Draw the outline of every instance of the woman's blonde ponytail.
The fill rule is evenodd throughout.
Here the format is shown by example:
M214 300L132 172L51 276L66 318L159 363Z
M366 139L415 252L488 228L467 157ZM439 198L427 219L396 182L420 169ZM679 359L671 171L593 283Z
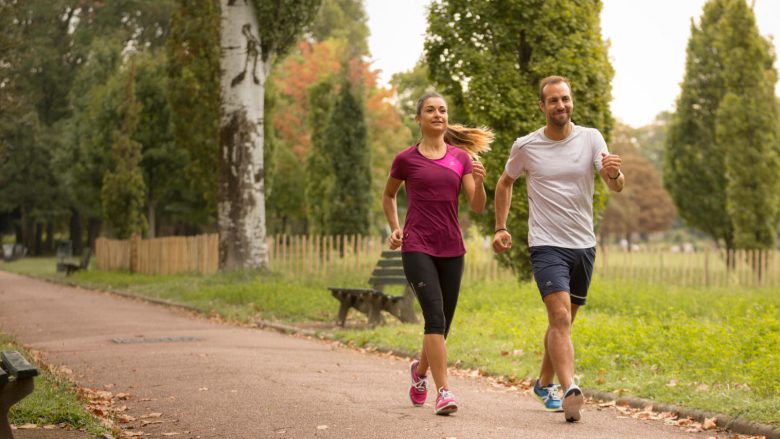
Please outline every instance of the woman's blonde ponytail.
M488 128L484 127L473 128L464 126L459 124L448 125L447 131L444 136L444 141L462 149L469 153L473 158L479 154L490 150L490 145L494 139L494 132Z

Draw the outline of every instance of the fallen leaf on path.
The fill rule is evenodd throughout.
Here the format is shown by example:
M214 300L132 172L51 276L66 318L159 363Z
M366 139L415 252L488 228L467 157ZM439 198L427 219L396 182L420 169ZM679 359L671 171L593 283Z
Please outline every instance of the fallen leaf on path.
M137 420L134 417L126 414L121 414L116 416L116 419L121 423L127 423Z
M599 407L611 407L616 405L616 401L612 400L614 401L610 401L602 403L599 404Z
M318 425L317 428L317 430L325 430L329 428L328 425Z
M201 391L208 391L208 388L206 387L202 387L197 390Z
M684 426L691 425L696 422L691 418L689 417L685 417L687 418L683 418L676 421L676 425L680 426Z
M25 430L28 429L36 429L39 427L35 424L28 423L16 427L19 429Z
M178 435L181 433L175 432L168 432L166 433L162 433L162 436L173 436Z
M156 412L152 412L154 413L145 414L140 417L141 419L156 418L160 418L162 415L162 413Z
M704 422L702 422L702 427L700 427L704 430L711 430L716 428L717 426L717 422L715 417L711 418L705 418Z
M120 400L127 400L131 399L132 396L128 393L120 393L116 395L116 398Z
M160 424L164 422L161 420L156 420L152 421L146 420L141 420L141 426L144 427L151 424Z
M135 432L123 431L123 433L122 433L124 437L139 437L144 435L144 433L140 431Z

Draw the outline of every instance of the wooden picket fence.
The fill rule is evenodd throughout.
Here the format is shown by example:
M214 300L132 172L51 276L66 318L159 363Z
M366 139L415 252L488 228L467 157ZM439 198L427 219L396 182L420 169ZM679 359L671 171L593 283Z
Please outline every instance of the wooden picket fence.
M382 252L388 250L387 243L379 236L343 235L336 236L298 235L276 235L269 238L269 262L272 270L311 276L326 276L330 273L350 271L367 280ZM481 252L473 252L469 251L466 255L464 281L483 279L512 278L511 272L500 267L492 255Z
M655 283L682 286L740 286L757 287L766 286L773 287L780 286L780 256L777 250L745 250L703 249L692 252L673 252L666 248L653 248L630 252L621 250L617 247L598 247L595 271L597 275L607 278L638 282Z
M753 251L739 250L728 252L724 250L706 249L693 252L674 252L665 247L628 252L612 246L605 247L599 246L597 254L594 276L607 279L686 286L780 286L780 256L776 250ZM368 278L383 250L387 250L387 242L378 236L346 235L335 236L297 235L274 235L267 238L269 263L272 270L298 276L325 277L334 273L351 273L357 278ZM98 268L106 270L121 270L151 274L196 273L210 274L218 271L218 235L211 234L192 237L172 237L143 240L137 238L123 241L100 238L96 244L96 261ZM490 247L489 238L472 237L468 240L465 264L464 282L484 280L508 280L514 278L510 270L498 265Z
M104 270L120 270L138 273L151 274L199 273L208 274L216 273L219 267L218 234L209 234L189 237L168 237L143 240L137 237L129 240L114 240L103 238L98 238L95 245L97 268Z

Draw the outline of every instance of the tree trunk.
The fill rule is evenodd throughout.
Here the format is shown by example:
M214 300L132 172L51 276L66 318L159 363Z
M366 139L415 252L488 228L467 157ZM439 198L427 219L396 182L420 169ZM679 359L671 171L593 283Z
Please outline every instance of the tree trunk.
M148 209L148 238L156 238L156 210L153 202L150 198L148 201L147 199Z
M46 224L46 231L45 254L54 254L55 245L54 240L54 224L49 220Z
M27 215L23 214L22 219L23 228L22 231L22 244L26 247L29 254L33 256L35 249L35 224L33 220Z
M223 270L232 270L240 268L265 269L268 265L265 215L263 145L264 86L272 60L270 56L263 63L255 8L252 1L223 0L221 10L221 110L220 133L220 168L218 198L218 223L220 239L220 264Z
M73 255L81 255L83 251L82 232L82 226L81 215L77 209L71 209L71 217L69 229L70 237L72 243Z
M34 256L41 256L43 253L43 224L39 222L35 222L34 248L33 252Z
M99 218L90 218L88 221L88 228L87 232L88 236L88 248L93 249L95 248L95 242L101 230L102 222Z

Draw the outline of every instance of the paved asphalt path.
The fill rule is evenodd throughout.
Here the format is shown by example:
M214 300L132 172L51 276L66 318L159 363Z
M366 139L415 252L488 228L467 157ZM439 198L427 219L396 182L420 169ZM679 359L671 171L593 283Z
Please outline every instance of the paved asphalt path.
M145 433L143 437L169 437L163 433L179 433L174 438L578 438L688 438L729 437L726 433L689 433L658 421L644 421L622 417L613 409L599 410L597 406L587 405L580 424L565 423L562 413L546 413L537 400L527 394L496 386L481 378L450 378L461 408L455 416L443 417L433 415L431 394L425 407L413 408L408 399L407 361L386 355L362 353L324 341L217 323L179 310L109 294L48 283L0 271L0 329L24 345L41 353L45 362L70 369L74 380L81 386L130 394L127 413L137 420L124 425ZM161 412L162 416L145 420L161 422L141 426L142 415ZM115 338L146 343L114 343ZM31 437L29 430L17 436Z

